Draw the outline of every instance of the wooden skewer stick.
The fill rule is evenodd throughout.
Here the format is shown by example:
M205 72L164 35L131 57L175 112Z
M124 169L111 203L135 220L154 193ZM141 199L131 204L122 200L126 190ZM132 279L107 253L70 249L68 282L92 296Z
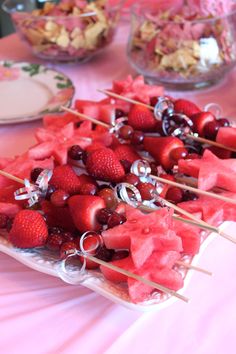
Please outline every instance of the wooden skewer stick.
M197 266L195 266L191 264L187 263L183 261L176 261L175 264L176 264L183 267L197 271L201 272L207 275L212 276L212 272L209 271L204 269Z
M24 185L25 184L23 179L21 179L17 177L2 170L0 170L0 175L1 175L9 179Z
M136 100L131 99L118 94L105 90L97 90L100 92L112 97L123 100L130 103L143 106L153 111L154 111L154 107L153 107L150 105L145 104ZM211 140L195 136L190 134L186 134L185 136L193 140L198 141L198 142L207 144L221 148L234 152L236 152L236 149L229 147Z
M234 243L236 243L236 239L220 230L220 229L194 217L193 215L187 212L173 204L164 200L163 199L163 203L181 213L182 211L186 212L181 214L189 217L190 215L190 219L187 219L183 218L178 215L174 214L173 217L175 219L192 225L208 231L214 232ZM142 205L144 206L138 207L142 210L148 212L152 212L156 209ZM176 209L178 208L179 210Z
M185 136L193 140L204 144L204 143L207 144L218 147L224 149L234 152L236 152L236 149L232 148L233 147L226 146L224 145L211 140L200 137L197 137L191 134L186 134Z
M204 228L206 229L217 233L223 237L234 243L236 243L236 239L235 239L229 235L228 235L220 230L220 229L213 226L203 221L196 218L191 214L184 210L185 209L180 208L164 199L163 198L163 203L168 206L179 212L180 214L184 215L193 220L198 222L199 223L199 227ZM67 108L66 107L62 107L64 110L83 118L88 119L92 121L92 120L97 124L101 124L102 122L87 116L83 114ZM105 123L102 124L106 124L106 126L110 128L111 126Z
M22 184L24 185L24 180L14 176L15 175L12 175L4 171L0 170L0 175L1 175L7 178ZM210 272L204 270L200 270L198 271L202 271L202 272L207 274L208 273ZM183 266L185 264L184 262Z
M164 183L183 189L191 191L197 194L202 195L213 198L221 200L232 204L236 204L236 200L233 199L228 197L222 196L223 195L213 193L196 188L186 185L185 185L172 181L159 177L158 177L154 175L150 175L150 177L162 183Z
M0 170L0 175L2 175L7 178L18 182L24 185L24 180L21 179L16 177L15 176L8 173L4 171ZM197 219L197 221L193 221L176 216L173 216L178 220L192 224L199 227L199 223ZM202 268L196 269L196 267L192 269L194 269L203 272L207 274L211 272L209 272L201 269ZM146 207L145 207L147 211L148 208L148 211L154 211L150 208ZM190 269L190 266L189 267Z
M175 178L179 183L187 185L192 187L197 188L198 185L197 180L198 179L190 177L186 177L178 176L176 174ZM225 189L218 187L214 187L212 190L212 192L217 193L221 193L226 191Z
M86 120L88 120L98 125L100 125L108 129L112 128L110 127L112 126L108 124L93 118L88 116L84 114L63 106L61 106L61 109L65 111L73 114L77 116Z
M225 197L221 195L206 191L200 190L202 189L194 188L198 185L194 182L188 181L184 178L178 178L179 181L184 183L187 181L187 183L192 184L190 185L182 184L165 179L152 175L150 175L150 177L164 183L181 188L187 190L192 191L197 194L203 195L217 199L234 204L236 204L236 200L233 199L228 197ZM99 125L101 125L109 129L113 126L110 125L97 120L83 114L67 108L65 107L61 107L62 109L71 113L78 116L79 117L90 120Z
M82 256L98 264L106 267L114 271L141 282L149 286L159 290L165 293L176 297L186 302L190 301L189 300L189 299L182 295L166 287L155 282L149 280L131 272L123 269L114 265L99 259L91 255L87 255L83 254Z
M181 208L173 204L166 200L161 198L164 204L169 207L173 209L182 215L186 216L190 219L199 223L200 227L205 228L214 232L215 232L224 238L236 244L236 239L220 230L220 228L215 227L209 224L202 220L197 219L195 216Z
M127 97L122 96L118 94L105 90L98 89L97 91L99 92L115 98L120 99L133 104L137 104L139 105L147 108L154 111L154 107L151 106L141 102L135 100Z

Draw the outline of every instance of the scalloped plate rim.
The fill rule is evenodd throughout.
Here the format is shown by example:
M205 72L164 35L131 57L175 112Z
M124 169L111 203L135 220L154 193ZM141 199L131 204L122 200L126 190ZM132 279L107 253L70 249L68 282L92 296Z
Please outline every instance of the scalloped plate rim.
M61 108L62 105L66 107L70 107L71 104L76 91L75 87L72 81L66 74L59 70L52 68L49 67L43 64L30 62L20 61L15 61L4 59L6 60L2 59L0 61L0 66L4 66L4 63L9 63L12 67L20 65L21 67L26 66L34 65L38 65L45 70L44 73L51 72L55 74L55 76L61 76L71 84L70 87L72 90L70 97L63 102L58 104L53 110L47 112L47 105L43 111L41 110L34 114L26 116L7 118L6 119L0 118L0 125L5 125L19 123L29 122L41 119L44 114L52 114L63 113L63 110Z

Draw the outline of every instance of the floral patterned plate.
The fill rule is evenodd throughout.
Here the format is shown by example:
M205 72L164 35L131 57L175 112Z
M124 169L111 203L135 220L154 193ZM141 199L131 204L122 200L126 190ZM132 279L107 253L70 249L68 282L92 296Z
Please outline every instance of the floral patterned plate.
M39 64L35 64L22 62L17 62L1 61L0 64L0 124L9 124L30 121L38 119L47 113L56 113L61 111L61 105L69 106L74 95L75 89L70 79L63 74Z

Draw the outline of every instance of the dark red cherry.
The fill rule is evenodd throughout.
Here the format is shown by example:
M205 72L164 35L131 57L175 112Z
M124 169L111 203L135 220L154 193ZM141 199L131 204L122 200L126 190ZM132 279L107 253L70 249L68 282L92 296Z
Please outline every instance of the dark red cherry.
M125 115L124 111L120 109L116 109L115 112L115 117L116 119L124 117Z
M123 125L119 130L118 135L119 133L119 137L125 140L129 140L132 137L134 130L130 125Z
M78 145L74 145L70 147L68 151L68 157L73 160L81 160L83 155L84 150Z
M183 192L180 188L176 187L172 187L170 188L169 188L166 194L165 199L166 199L171 202L175 204L176 204L180 203L183 199Z
M96 215L97 220L100 224L105 225L107 224L109 218L113 213L114 212L110 209L106 208L103 208L99 210Z
M57 234L51 234L49 235L46 243L46 247L50 250L55 251L59 251L64 241L62 235L63 234L59 234L55 233Z
M132 136L131 139L131 144L135 145L139 145L143 143L144 137L144 133L141 131L134 131Z
M43 170L42 168L35 168L31 171L30 178L32 182L36 182L37 179L40 174Z
M119 214L115 212L108 218L108 224L107 222L108 228L112 228L119 225L124 223L126 220L125 216L121 214Z
M230 126L230 123L228 119L224 118L221 118L217 120L221 127L226 127Z
M51 194L50 199L51 203L55 206L58 207L64 207L67 203L67 199L69 198L69 194L63 190L59 189L57 190Z
M187 149L183 147L178 147L180 148L176 148L172 150L171 149L170 155L171 159L175 161L176 162L181 159L185 159L187 157L188 153Z
M134 185L135 186L140 182L139 178L135 175L133 173L129 173L125 175L123 179L123 182Z
M217 121L212 121L207 123L204 128L204 132L205 138L212 140L215 140L216 136L218 131L221 126L221 124L216 120Z

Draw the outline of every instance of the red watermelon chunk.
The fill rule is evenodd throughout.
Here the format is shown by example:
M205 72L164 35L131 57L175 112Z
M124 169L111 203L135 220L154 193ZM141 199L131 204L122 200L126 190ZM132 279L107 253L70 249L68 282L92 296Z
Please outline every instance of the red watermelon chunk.
M21 209L22 208L18 205L13 203L6 203L0 202L0 214L2 214L6 215L11 218L15 217L15 216Z
M79 118L73 114L71 113L66 113L64 114L55 115L49 114L51 115L45 115L43 118L43 124L45 128L49 128L51 130L55 130L55 131L61 128L62 128L69 123L74 123L80 120L79 119Z
M100 270L101 270L103 274L106 279L111 281L115 283L118 283L127 281L127 277L124 275L108 268L104 266L100 266ZM134 269L134 265L131 256L128 256L128 257L118 260L110 262L109 263L125 270L129 270L130 271Z
M204 190L209 190L215 187L219 187L236 193L235 175L236 169L236 159L220 159L216 156L209 150L205 150L202 159L186 160L180 160L178 164L179 168L179 172L187 174L193 177L198 177L198 188Z
M75 108L80 112L96 119L99 119L99 115L100 111L99 102L92 101L86 100L76 100L75 103Z
M183 284L183 280L181 275L176 271L170 268L179 258L179 254L175 252L168 252L162 253L158 252L154 252L145 263L141 268L136 268L130 256L120 260L111 262L111 264L115 265L121 268L131 272L140 276L158 283L170 289L175 290L182 288ZM127 278L126 276L102 266L100 268L105 278L111 281L116 283L128 281L128 290L131 300L135 303L146 301L155 289L143 283L132 278ZM159 264L162 267L158 267Z
M14 161L14 158L6 158L2 157L1 159L0 157L0 169L3 169L8 165Z
M227 212L229 212L230 217L231 217L235 218L236 214L234 210L235 210L235 206L234 205L229 203L225 203L224 201L217 200L217 202L212 198L202 196L197 200L195 201L191 201L183 202L179 204L178 205L185 210L186 210L191 213L197 212L201 212L202 214L202 220L203 220L212 225L216 225L217 226L226 220L230 220L227 216Z
M161 86L149 85L145 84L143 76L138 76L134 80L130 74L125 80L119 81L114 81L112 90L116 93L120 94L120 95L135 99L145 103L150 104L150 98L153 97L162 96L164 92L162 87Z
M226 159L222 160L218 158L212 153L208 150L206 150L203 155L202 162L199 173L198 182L198 188L203 190L207 190L211 189L216 186L236 193L235 175L236 169L236 159Z
M141 267L154 251L170 251L170 250L179 252L182 251L182 243L180 238L176 236L175 232L169 229L172 224L172 212L170 212L165 208L156 211L149 214L144 214L140 211L131 207L126 207L126 215L127 221L123 224L107 230L102 233L106 247L114 249L125 249L130 248L133 261L136 267Z
M33 168L40 167L44 169L53 169L54 166L53 159L47 159L40 161L34 160L30 158L29 157L28 153L26 153L21 156L17 157L12 163L8 164L4 170L5 171L9 173L22 179L27 178L25 179L30 179L30 174ZM10 180L2 176L0 176L0 188L3 188L10 185L12 185L15 183ZM20 185L17 183L14 184L18 187Z
M194 160L189 159L185 159L185 160L182 159L178 161L179 174L180 173L181 173L197 178L198 176L201 164L201 159L192 159Z
M216 143L217 142L226 146L231 147L236 149L236 128L234 127L221 127L218 131L216 139Z
M180 259L181 256L179 252L171 250L169 251L157 251L153 252L151 256L148 260L149 263L153 262L153 269L158 268L167 268L171 269L175 265L176 261Z
M146 262L144 267L138 272L141 276L145 278L155 282L168 288L177 291L183 287L183 279L180 273L172 269L164 268L159 269L157 268L153 268L152 262ZM141 282L131 278L128 278L128 288L130 297L133 302L136 303L142 302L147 300L155 289Z
M198 253L200 248L200 231L202 230L195 226L182 222L183 221L174 220L174 229L176 233L179 237L181 237L183 249L183 253L189 254L190 255L194 255ZM201 215L201 213L192 213L194 216L199 218Z
M34 146L30 148L29 147L28 154L29 158L31 158L37 160L41 160L51 157L55 147L55 143L52 141L50 142L43 142Z

